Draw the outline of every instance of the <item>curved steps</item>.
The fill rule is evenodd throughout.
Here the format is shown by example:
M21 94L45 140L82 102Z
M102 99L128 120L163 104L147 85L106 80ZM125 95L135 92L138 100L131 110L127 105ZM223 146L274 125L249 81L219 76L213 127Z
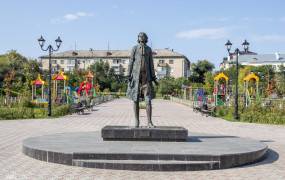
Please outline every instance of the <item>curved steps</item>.
M77 159L73 160L73 166L85 167L90 168L108 169L127 170L152 171L185 171L204 170L208 170L219 169L220 165L220 161L188 161L166 160L112 160L92 159Z

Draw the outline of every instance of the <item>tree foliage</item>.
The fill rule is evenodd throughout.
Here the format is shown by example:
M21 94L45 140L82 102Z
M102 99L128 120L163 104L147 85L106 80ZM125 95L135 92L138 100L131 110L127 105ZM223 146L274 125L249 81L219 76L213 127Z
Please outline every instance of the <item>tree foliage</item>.
M207 93L208 94L212 94L214 89L214 74L211 72L207 72L203 75L205 75L205 81L204 86L203 86Z
M159 80L159 84L157 88L158 89L158 93L162 95L162 96L169 95L173 95L177 96L177 95L181 94L182 86L188 86L190 85L190 81L186 78L182 77L174 79L176 78L173 77L165 77Z
M205 73L208 72L212 72L213 68L214 70L214 65L208 61L206 60L200 60L196 63L192 63L191 68L191 70L192 74L190 78L193 81L191 82L200 83L204 83L205 79Z
M94 73L95 77L95 83L98 83L100 86L100 90L103 91L106 89L107 89L112 92L125 91L126 91L127 87L126 79L123 74L124 73L117 74L114 69L115 68L110 67L109 63L108 62L100 61L90 66L90 70Z
M17 95L21 94L25 96L25 95L29 94L31 88L30 86L30 82L36 78L38 73L40 73L40 71L39 64L34 60L28 59L15 51L16 50L13 50L4 55L0 56L0 79L2 83L0 84L0 88L3 88L3 92L8 96L13 95Z

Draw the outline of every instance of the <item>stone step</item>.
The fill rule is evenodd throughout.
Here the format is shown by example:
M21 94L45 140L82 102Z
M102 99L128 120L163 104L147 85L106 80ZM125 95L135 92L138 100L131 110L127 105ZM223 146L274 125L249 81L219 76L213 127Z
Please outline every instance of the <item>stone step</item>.
M209 170L220 169L220 162L218 161L187 161L165 160L102 160L94 159L90 160L86 159L74 159L72 165L75 166L91 168L108 169L126 170L153 171L190 171L205 170Z
M147 153L137 153L139 154L133 153L124 153L126 154L120 153L80 153L77 152L73 153L73 159L80 159L93 160L91 159L98 160L156 160L154 161L161 160L165 160L170 161L168 160L181 161L220 161L220 156L216 155L198 155L188 154L190 155L184 154L167 154Z
M175 141L186 141L188 137L188 130L182 127L157 126L155 127L150 128L146 127L141 127L121 126L105 126L101 131L102 138L106 141Z

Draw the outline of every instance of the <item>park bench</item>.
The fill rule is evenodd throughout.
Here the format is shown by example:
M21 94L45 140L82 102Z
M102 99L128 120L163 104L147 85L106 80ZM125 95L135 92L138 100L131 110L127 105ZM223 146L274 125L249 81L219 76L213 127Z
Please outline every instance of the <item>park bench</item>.
M206 115L207 118L209 115L212 116L214 112L215 108L215 106L210 106L207 104L203 104L202 106L200 105L201 106L196 105L198 106L193 106L193 111L195 112L199 112L203 115Z
M74 113L81 114L79 113L84 114L84 110L87 108L81 104L83 103L78 103L76 104L71 105L71 109L72 113Z
M214 116L213 115L215 108L215 106L210 106L206 105L208 106L203 106L201 109L201 111L202 115L206 115L206 117L210 116Z

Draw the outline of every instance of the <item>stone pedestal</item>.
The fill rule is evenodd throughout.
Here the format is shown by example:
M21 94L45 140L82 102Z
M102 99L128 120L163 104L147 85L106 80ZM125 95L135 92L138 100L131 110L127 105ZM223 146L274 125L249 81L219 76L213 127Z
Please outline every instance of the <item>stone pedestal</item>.
M177 127L159 126L151 128L145 127L137 127L139 128L128 126L105 126L101 131L102 138L106 141L106 140L119 141L186 141L188 136L188 130L182 127Z

